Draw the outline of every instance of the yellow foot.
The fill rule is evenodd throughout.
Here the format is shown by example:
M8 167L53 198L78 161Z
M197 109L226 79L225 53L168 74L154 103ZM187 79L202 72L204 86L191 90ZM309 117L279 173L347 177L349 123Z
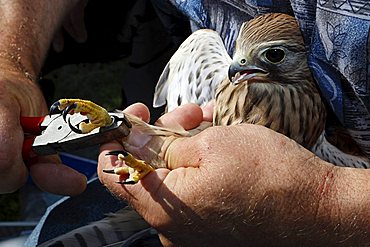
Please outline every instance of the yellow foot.
M117 155L119 160L124 161L127 166L128 167L121 167L115 168L111 170L103 170L103 172L115 174L119 175L123 175L127 174L130 176L124 181L120 181L116 183L125 184L134 184L147 175L149 172L154 171L154 168L147 164L143 161L135 158L129 153L125 151L112 151L106 154L109 155Z
M112 122L112 120L106 109L92 102L87 100L75 99L62 99L57 101L51 106L50 110L50 114L63 113L64 120L66 120L66 116L69 114L79 113L83 115L86 115L89 120L88 124L82 121L77 129L70 124L71 129L79 133L88 133L96 128L100 127L109 126Z

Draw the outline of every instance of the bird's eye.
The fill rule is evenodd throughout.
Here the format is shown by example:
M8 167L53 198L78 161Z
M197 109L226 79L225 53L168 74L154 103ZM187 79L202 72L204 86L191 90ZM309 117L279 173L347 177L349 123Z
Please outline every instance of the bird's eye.
M246 63L246 59L241 59L240 61L240 65L245 65Z
M271 48L273 49L268 49L265 53L265 57L269 62L274 63L278 63L284 60L285 56L285 51L283 49L275 48Z

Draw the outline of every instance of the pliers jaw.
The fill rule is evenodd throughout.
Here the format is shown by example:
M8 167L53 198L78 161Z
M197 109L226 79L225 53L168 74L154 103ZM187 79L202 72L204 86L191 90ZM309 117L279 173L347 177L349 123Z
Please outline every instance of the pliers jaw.
M94 145L108 142L114 140L120 140L129 135L132 125L123 112L119 111L112 113L107 112L104 108L88 100L74 99L60 99L51 106L49 115L45 117L38 127L42 131L40 135L36 136L32 146L33 151L39 155L47 155L54 154L58 152L68 152ZM117 182L123 184L132 184L136 183L150 172L155 169L143 161L135 158L129 153L125 151L112 151L107 155L117 155L118 159L125 162L125 166L115 168L112 170L104 170L104 172L120 175L126 174L130 177L124 181Z
M40 125L40 129L44 129L40 135L36 137L32 146L33 150L39 155L47 155L54 154L58 152L68 152L87 147L107 142L124 137L129 135L131 126L131 124L127 119L123 112L117 112L115 113L109 113L112 120L112 122L109 126L97 128L88 133L81 133L75 130L79 124L86 121L87 117L79 114L70 115L67 123L64 119L63 115L57 114L46 116Z
M77 108L77 103L73 103L65 108L64 110L61 110L61 105L62 105L60 101L57 101L51 105L49 112L49 116L57 114L61 114L62 115L65 122L67 122L67 117L70 112L73 112L73 109ZM70 118L68 118L68 122L69 126L75 133L82 134L83 132L78 128L77 128L71 124Z

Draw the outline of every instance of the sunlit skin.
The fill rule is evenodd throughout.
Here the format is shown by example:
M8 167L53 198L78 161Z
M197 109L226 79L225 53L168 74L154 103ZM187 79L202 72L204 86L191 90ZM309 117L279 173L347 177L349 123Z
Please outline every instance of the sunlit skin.
M134 185L121 185L116 183L116 177L101 171L115 166L115 158L104 156L109 151L120 149L121 144L114 142L103 145L98 168L100 179L117 197L128 200L135 209L151 224L161 232L161 240L167 246L174 244L185 246L205 243L214 246L227 244L265 246L270 245L295 246L366 246L370 242L368 230L370 216L369 201L370 175L368 170L335 167L318 159L295 143L281 135L261 126L245 125L211 128L196 137L177 139L167 144L166 155L171 169L158 169ZM22 130L18 123L20 115L39 116L46 114L47 110L39 89L8 57L0 56L1 71L0 80L0 111L2 115L0 119L1 148L0 153L0 193L15 191L25 182L27 171L20 156L23 137ZM55 32L68 12L77 1L68 0L62 1L36 0L31 1L11 0L1 2L0 7L4 15L0 19L3 29L0 38L1 50L10 51L15 47L28 74L37 75ZM30 170L35 182L44 190L55 193L75 195L83 191L86 182L80 174L59 164L52 159L45 158L32 166ZM189 130L200 123L203 113L199 107L191 105L161 117L164 126L170 126L171 122L176 121ZM130 106L126 111L148 120L149 112L143 105ZM249 145L242 150L235 144L242 141L251 140ZM227 174L247 174L238 182ZM230 167L230 156L234 161L239 159L239 165ZM203 114L209 117L213 114L208 111ZM233 139L232 143L220 141Z
M55 1L37 0L33 1L13 0L1 0L0 5L1 16L0 23L2 27L0 38L0 122L0 193L7 193L15 191L21 187L25 182L30 172L34 182L43 190L54 193L68 195L75 195L80 193L86 188L86 177L69 167L62 165L58 157L52 156L39 157L31 167L27 170L21 155L24 134L19 123L19 116L44 116L48 112L44 98L36 82L43 63L55 33L70 10L74 7L78 0Z
M247 243L252 246L347 246L370 242L366 229L369 224L370 207L368 202L370 170L337 167L321 160L300 145L280 134L261 126L244 124L239 126L211 127L196 136L167 140L164 155L169 169L158 169L148 175L135 185L122 185L116 183L116 177L101 171L116 166L115 162L116 158L106 156L106 152L123 149L118 142L107 143L101 147L98 170L101 181L115 195L128 201L144 218L150 224L160 231L162 243L166 246L176 245L187 246L224 246L226 240L232 246L242 246ZM161 117L161 124L169 126L175 121L190 129L196 127L203 119L203 115L207 121L212 113L212 107L205 107L203 112L196 106L191 103ZM145 120L149 120L149 113L146 107L141 104L136 104L125 110L132 114L138 114Z

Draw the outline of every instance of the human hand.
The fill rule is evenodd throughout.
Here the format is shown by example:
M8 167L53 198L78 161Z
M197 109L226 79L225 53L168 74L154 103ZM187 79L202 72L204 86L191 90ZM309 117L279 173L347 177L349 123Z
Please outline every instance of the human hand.
M367 226L370 209L364 208L363 197L369 189L361 184L367 184L369 171L338 168L322 161L313 154L284 136L261 126L253 125L240 125L236 126L209 128L194 137L176 139L167 145L164 157L168 163L168 169L158 169L145 177L136 185L122 185L115 183L118 177L102 173L102 169L111 168L115 161L103 155L108 151L120 149L119 143L104 144L99 160L98 174L103 184L115 195L126 200L155 228L161 233L161 240L164 245L221 246L242 246L246 244L261 246L274 245L285 246L359 243L366 238L366 231L361 231L360 225ZM162 116L161 122L164 126L169 122L176 121L188 128L194 127L201 122L202 118L198 108L193 105L189 105ZM137 114L147 120L149 114L143 105L135 105L126 110L133 114ZM353 205L358 205L354 210Z
M19 121L20 116L44 116L47 112L46 105L39 89L35 82L40 71L54 35L58 27L62 24L63 20L77 4L86 0L71 0L57 1L37 0L31 1L15 0L13 1L4 1L0 6L0 11L7 14L0 18L0 24L4 27L0 39L0 84L1 88L0 107L0 193L6 193L14 191L24 184L27 177L28 172L21 155L22 146L24 135ZM59 159L55 156L39 157L29 170L34 182L42 189L53 193L74 195L82 192L86 185L86 178L82 175L68 167L59 164Z
M47 109L41 92L36 84L26 78L23 74L13 70L11 65L6 65L7 61L1 61L1 69L0 82L2 95L0 98L0 165L0 193L7 193L15 191L25 183L28 175L28 171L22 158L22 148L24 136L19 117L22 116L43 116L47 114ZM32 177L34 182L41 189L52 193L70 195L75 195L80 193L85 189L86 183L86 178L76 171L62 164L60 160L55 154L51 156L37 157L29 168L29 172Z

